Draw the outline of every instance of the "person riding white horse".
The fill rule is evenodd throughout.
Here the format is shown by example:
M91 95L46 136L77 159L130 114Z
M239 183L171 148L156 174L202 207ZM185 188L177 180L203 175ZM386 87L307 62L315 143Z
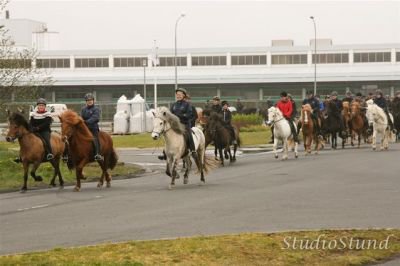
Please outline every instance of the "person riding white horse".
M382 137L381 142L381 149L388 149L389 141L391 137L392 133L389 126L388 117L385 113L385 111L373 102L372 98L365 102L367 103L367 110L366 114L370 127L372 126L373 130L372 141L372 147L374 151L376 148L376 138L379 133ZM393 120L393 116L389 113L389 119Z
M275 158L278 158L277 149L278 141L279 139L283 141L283 153L282 159L285 160L288 158L288 140L294 140L294 146L295 158L299 157L298 156L298 149L297 151L298 146L297 131L295 123L289 119L284 116L279 108L273 106L268 109L268 118L267 125L274 125L274 140L273 149ZM286 114L290 116L291 112Z
M167 162L166 174L172 178L170 186L171 188L175 183L175 179L180 177L176 170L176 165L180 158L184 160L186 168L184 177L184 184L188 183L188 174L191 166L190 155L193 157L201 175L201 182L205 182L204 178L205 162L205 138L203 133L198 127L190 127L190 123L181 123L186 121L190 121L191 117L185 111L187 107L188 102L182 102L181 105L173 105L171 110L176 112L179 115L176 115L165 107L158 108L154 114L153 124L154 128L152 134L153 139L158 139L163 135L165 139L165 147L164 152ZM183 100L182 94L186 93L181 88L177 90L176 95L178 100L177 103ZM177 111L178 108L181 112Z

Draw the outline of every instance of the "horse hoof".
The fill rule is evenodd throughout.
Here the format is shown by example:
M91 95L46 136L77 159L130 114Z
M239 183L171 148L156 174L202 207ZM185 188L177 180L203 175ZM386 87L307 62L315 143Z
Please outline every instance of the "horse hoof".
M226 160L230 158L228 157L230 156L226 155L224 156Z
M275 157L273 158L278 159L278 155L277 154L273 156Z
M35 182L39 182L43 181L43 178L41 176L37 176L34 178Z
M102 188L103 187L103 183L98 183L97 186L97 188Z
M201 186L205 185L205 181L202 181L197 185Z
M20 193L26 193L27 192L27 188L21 188Z
M79 187L75 187L73 191L76 192L80 192L80 188Z
M372 148L374 152L376 149L375 147Z
M56 187L56 184L50 184L49 183L48 188L52 188Z
M171 190L173 189L174 185L175 184L169 184L169 185L168 189Z
M111 188L111 183L109 182L107 182L106 186L107 188Z
M188 178L184 178L183 184L188 184Z
M59 190L63 190L64 189L64 185L60 185Z
M295 158L297 159L298 158L298 154L295 154Z

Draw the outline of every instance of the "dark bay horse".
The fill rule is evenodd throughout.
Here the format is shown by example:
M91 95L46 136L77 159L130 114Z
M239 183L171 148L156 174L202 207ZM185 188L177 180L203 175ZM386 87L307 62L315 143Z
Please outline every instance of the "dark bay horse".
M85 124L82 118L75 112L71 110L66 110L61 114L60 118L62 130L62 135L67 144L68 152L68 157L71 162L67 165L71 169L76 168L76 180L77 182L74 191L80 191L81 187L81 179L85 179L82 172L85 165L94 161L94 157L93 136ZM100 154L104 156L104 160L98 162L102 170L102 174L97 186L98 188L102 188L105 179L107 183L107 187L111 187L111 177L107 170L112 169L117 165L118 157L113 147L113 143L110 135L101 131L99 133L99 140L101 149Z
M397 131L397 140L400 139L400 97L397 95L394 99L391 104L391 110L393 115L394 121L394 127Z
M323 126L322 129L325 133L330 135L331 137L331 145L332 149L336 149L337 147L337 137L339 132L339 136L342 136L340 130L341 132L341 114L338 108L335 103L331 101L328 101L324 104L326 104L326 117L323 122ZM343 139L342 143L345 141Z
M18 113L14 113L8 118L9 124L8 132L6 138L7 142L12 142L17 138L20 146L20 158L21 158L24 171L24 183L21 189L21 192L26 192L27 188L28 171L31 164L33 165L30 174L35 181L41 181L43 180L41 176L36 176L36 171L42 162L46 162L44 144L40 137L29 131L29 126L28 122L22 114ZM65 146L60 134L53 132L50 139L52 150L54 157L50 162L54 169L54 174L52 180L51 178L50 186L56 186L55 181L56 176L59 176L60 188L63 188L64 182L60 170L60 159L64 151Z
M359 102L355 101L353 101L350 106L351 112L350 120L351 136L351 145L354 146L353 140L357 134L358 140L358 148L360 148L361 136L364 136L364 140L366 143L366 133L367 125L363 122L366 121L365 114L361 112L361 107Z
M230 147L234 139L233 139L229 130L225 126L225 124L221 116L216 113L212 112L208 118L204 129L205 133L206 143L206 148L208 144L213 143L216 149L219 153L222 165L224 165L224 159L230 159L230 163L236 161L236 156L237 148L240 144L239 132L235 129L235 136L237 143L233 145L233 156ZM224 150L224 157L223 155L222 150Z

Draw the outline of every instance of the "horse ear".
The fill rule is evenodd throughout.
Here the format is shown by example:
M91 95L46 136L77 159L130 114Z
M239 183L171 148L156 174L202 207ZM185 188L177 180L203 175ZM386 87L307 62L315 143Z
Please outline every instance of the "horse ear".
M166 116L166 112L163 112L163 115Z

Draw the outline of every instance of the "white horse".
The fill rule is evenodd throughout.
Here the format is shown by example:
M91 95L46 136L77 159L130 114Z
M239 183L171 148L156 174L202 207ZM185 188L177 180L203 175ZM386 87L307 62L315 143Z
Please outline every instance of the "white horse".
M383 149L387 150L389 145L389 140L393 137L389 127L387 117L383 109L374 103L372 99L366 101L367 105L367 112L366 114L369 124L373 126L372 145L373 150L376 150L376 139L378 134L380 134L382 138L381 139L381 145L380 149L383 150ZM393 115L389 114L390 119L393 121Z
M288 141L291 140L293 141L293 137L289 123L284 117L282 113L278 108L274 107L270 107L268 110L268 118L267 125L274 125L274 140L273 149L275 158L278 158L277 149L278 141L281 140L283 141L283 153L282 160L288 159ZM298 158L298 143L294 141L294 146L295 158ZM297 130L296 124L293 122L295 129Z
M165 152L167 157L166 174L171 177L170 190L175 184L175 179L180 177L176 169L176 167L180 158L185 162L184 184L188 184L188 176L191 166L190 154L187 152L186 139L184 134L186 130L183 124L181 124L178 117L171 113L167 107L158 107L153 114L154 115L152 137L155 141L163 135L165 139ZM192 127L192 134L196 150L197 158L193 157L201 175L201 184L205 184L204 171L207 171L205 159L205 138L203 133L198 127Z

